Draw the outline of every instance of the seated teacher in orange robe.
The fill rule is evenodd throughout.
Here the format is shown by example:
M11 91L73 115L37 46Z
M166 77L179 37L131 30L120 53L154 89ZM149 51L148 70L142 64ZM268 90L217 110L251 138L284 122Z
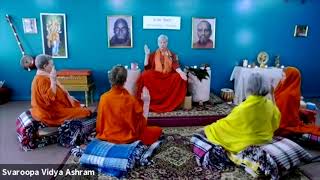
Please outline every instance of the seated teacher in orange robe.
M184 100L186 94L187 88L187 79L186 75L180 68L177 59L176 55L167 48L168 42L168 37L164 35L160 35L158 38L158 44L159 48L154 52L150 54L150 50L145 44L145 63L144 61L145 69L143 73L142 73L137 82L137 98L141 99L141 94L143 87L147 88L150 94L150 111L157 112L169 112L174 110L182 104Z
M37 68L37 71L32 83L31 92L31 114L33 118L43 123L48 126L59 126L63 124L67 120L72 120L84 118L91 115L91 111L89 109L80 107L79 101L69 95L69 94L56 79L56 71L51 56L42 54L37 56L35 60L35 64Z
M123 66L117 65L111 70L108 75L109 80L112 86L110 90L102 95L99 102L97 115L96 128L96 138L107 141L113 143L122 144L131 143L137 140L141 140L145 145L149 145L157 141L162 133L162 129L159 127L153 127L147 126L147 121L143 114L143 110L142 106L134 96L130 95L128 91L123 87L125 82L127 78L127 70Z
M281 136L290 137L291 135L295 135L307 133L315 135L320 136L320 127L313 124L311 125L307 125L303 123L299 116L300 101L301 95L301 75L298 69L293 67L288 67L284 69L283 79L279 83L275 90L275 100L278 107L281 113L280 128L276 132L276 134Z

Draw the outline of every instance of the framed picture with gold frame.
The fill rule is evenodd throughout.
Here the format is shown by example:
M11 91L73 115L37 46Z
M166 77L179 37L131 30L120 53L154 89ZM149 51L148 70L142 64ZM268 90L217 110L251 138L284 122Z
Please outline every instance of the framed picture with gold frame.
M215 48L215 34L216 22L216 18L194 18L196 17L192 18L192 45L191 43L192 48L199 49L210 49Z
M307 37L308 33L308 26L306 25L296 25L295 27L294 36L297 37Z
M120 15L115 15L111 16L107 16L107 27L108 47L111 48L131 48L133 47L132 42L133 42L132 33L132 16Z

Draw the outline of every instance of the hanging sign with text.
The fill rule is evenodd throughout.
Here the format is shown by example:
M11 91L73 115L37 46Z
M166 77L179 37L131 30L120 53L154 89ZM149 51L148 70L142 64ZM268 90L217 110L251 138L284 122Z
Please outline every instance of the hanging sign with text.
M143 16L143 29L167 29L176 30L180 30L181 18L182 17L174 16Z

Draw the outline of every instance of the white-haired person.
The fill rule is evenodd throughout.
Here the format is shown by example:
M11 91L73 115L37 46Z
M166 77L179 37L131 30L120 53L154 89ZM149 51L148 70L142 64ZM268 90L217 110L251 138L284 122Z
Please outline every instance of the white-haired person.
M252 73L248 80L248 86L246 92L248 96L246 100L233 109L231 113L226 117L219 120L209 125L204 127L204 132L208 140L213 143L221 146L228 151L235 153L237 153L252 145L257 145L266 143L271 141L275 131L278 129L280 122L280 112L274 101L268 99L266 96L269 92L273 94L271 85L260 73Z
M165 35L160 35L158 38L158 48L155 52L151 53L147 45L144 46L145 54L144 70L142 73L137 82L137 90L136 95L140 100L143 87L145 87L148 89L150 96L150 111L155 112L169 112L174 110L178 108L183 102L186 94L187 88L187 77L185 73L181 70L177 57L172 51L168 49L168 37Z
M138 101L135 96L129 94L129 92L123 87L125 82L127 78L127 70L122 65L117 65L112 68L108 75L109 80L112 86L110 90L102 95L99 102L97 115L96 128L96 138L113 143L122 144L131 143L140 139L144 145L150 145L158 140L162 133L162 129L159 127L152 126L147 126L147 121L143 114L143 107Z
M255 145L262 145L271 142L275 132L279 127L281 115L274 101L270 100L265 96L269 93L273 94L271 83L266 81L262 75L258 73L254 73L248 78L248 86L246 90L247 94L247 99L234 108L229 115L201 129L190 139L193 144L193 151L196 157L197 163L199 165L209 167L214 167L218 169L224 169L231 165L231 161L237 164L238 162L229 159L232 154L234 155ZM256 154L257 158L264 156L262 152L261 154ZM253 155L255 151L251 149L247 151L252 153ZM267 167L272 167L270 163ZM258 149L254 149L260 152Z
M56 72L52 58L49 55L41 54L36 57L35 62L35 66L37 67L37 71L35 76L32 82L31 93L31 114L34 119L43 123L48 126L59 126L63 124L66 120L70 120L81 119L90 116L91 112L88 108L84 108L80 106L80 102L71 96L56 79Z

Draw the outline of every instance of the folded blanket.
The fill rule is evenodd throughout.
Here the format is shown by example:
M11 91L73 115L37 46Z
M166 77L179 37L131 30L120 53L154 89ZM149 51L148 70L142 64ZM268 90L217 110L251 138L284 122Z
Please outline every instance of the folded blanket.
M86 142L88 137L94 129L96 122L96 118L92 117L81 120L67 121L59 128L59 133L52 134L45 136L39 136L38 131L43 128L48 127L39 121L34 120L29 109L21 114L19 116L16 120L16 129L17 137L21 147L24 151L28 151L34 149L42 147L59 142L63 146L68 147L72 146Z
M292 141L288 139L280 137L274 137L272 142L265 144L261 146L251 146L242 151L237 154L228 153L228 157L236 164L240 166L244 167L247 172L255 177L260 175L269 176L273 179L278 179L293 168L298 166L302 161L310 161L311 155L300 146Z
M213 144L209 142L205 135L200 133L201 134L194 134L191 139L193 147L193 151L198 165L208 168L214 168L219 170L223 170L235 165L234 163L245 168L246 171L255 177L262 174L269 176L273 179L278 179L279 177L277 166L274 160L268 154L258 147L249 147L242 151L237 154L233 154L228 152L224 150L224 148L218 145Z
M320 136L318 136L310 134L303 134L301 138L301 140L305 142L309 142L311 144L316 144L320 145Z
M82 144L88 142L88 138L89 136L95 128L96 122L96 117L91 117L85 119L79 120L67 121L62 125L59 128L59 135L58 140L59 144L65 147L69 147Z
M137 160L139 160L140 165L144 166L146 165L150 165L152 162L153 161L149 158L151 158L155 151L155 150L159 148L162 142L162 140L158 140L148 147L145 145L143 145L143 150L142 148L143 152L142 151L141 156L138 157Z
M213 144L207 140L204 134L194 134L191 139L191 142L193 147L193 151L196 158L196 161L199 167L200 166L205 167L211 169L215 169L222 170L227 169L234 164L228 159L227 154L223 147Z
M80 159L80 164L85 167L95 169L102 173L110 176L114 176L119 178L125 176L134 166L139 165L143 166L152 164L152 161L150 159L154 153L156 149L160 146L162 142L161 140L157 141L148 147L148 146L142 144L141 141L136 141L130 144L115 144L99 140L94 138L88 145L86 149L82 155Z
M311 154L306 151L300 146L294 142L286 138L278 137L274 137L273 142L269 144L267 144L261 147L261 148L269 154L275 160L277 164L279 169L283 171L284 168L284 170L288 170L299 165L302 161L308 161L312 158Z
M41 138L38 134L39 129L47 127L47 126L40 122L32 118L30 110L28 110L19 115L19 116L16 121L16 127L17 137L21 147L24 151L28 151L37 148L46 146L50 144L53 144L57 142L57 134L53 134L49 136L41 136Z
M135 156L139 156L139 154L143 151L139 150L140 141L136 141L130 144L115 144L95 139L89 143L84 153L80 159L80 164L86 167L95 169L102 173L106 174L111 176L120 177L126 174L128 170L133 168L135 163Z
M263 176L261 175L266 176L271 178L272 179L279 179L280 176L277 164L272 157L261 148L262 147L256 146L249 146L244 150L236 154L234 154L230 152L228 152L228 156L232 162L233 162L237 165L243 167L245 171L254 177Z

